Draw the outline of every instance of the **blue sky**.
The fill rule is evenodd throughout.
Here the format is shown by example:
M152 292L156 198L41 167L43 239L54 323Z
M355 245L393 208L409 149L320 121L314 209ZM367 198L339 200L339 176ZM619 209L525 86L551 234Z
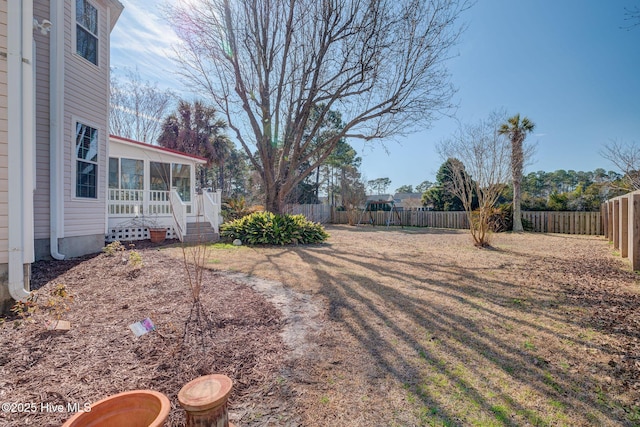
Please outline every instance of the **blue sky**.
M359 141L349 141L363 156L362 172L367 179L390 177L392 190L404 184L416 185L425 180L435 180L435 174L442 161L435 148L436 144L450 135L457 127L456 119L464 123L484 118L494 109L505 109L509 115L519 113L530 118L536 125L535 133L528 138L538 146L528 171L614 169L600 154L603 144L613 140L640 143L640 26L629 29L624 10L638 5L638 0L479 0L463 17L468 26L449 63L453 84L458 90L453 100L459 105L454 118L442 117L428 129L399 140L385 142L386 150L378 143L366 145ZM112 34L111 63L116 69L137 68L144 78L193 97L181 84L171 57L173 44L178 40L167 24L158 14L158 2L150 0L120 0L126 7Z

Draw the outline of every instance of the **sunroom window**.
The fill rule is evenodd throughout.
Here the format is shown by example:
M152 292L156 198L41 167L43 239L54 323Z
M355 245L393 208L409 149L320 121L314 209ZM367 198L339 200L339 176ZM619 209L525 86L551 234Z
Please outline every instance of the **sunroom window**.
M120 189L137 190L142 190L144 183L144 162L141 160L122 158L120 161L120 182L121 180Z
M177 189L179 195L183 202L189 202L191 194L190 189L190 165L178 164L172 164L172 187Z
M144 164L143 160L130 159L126 158L109 158L109 188L127 190L143 190L144 186Z
M76 53L96 65L98 65L98 10L87 0L76 0Z
M150 189L153 191L169 191L170 175L170 164L166 163L150 162Z

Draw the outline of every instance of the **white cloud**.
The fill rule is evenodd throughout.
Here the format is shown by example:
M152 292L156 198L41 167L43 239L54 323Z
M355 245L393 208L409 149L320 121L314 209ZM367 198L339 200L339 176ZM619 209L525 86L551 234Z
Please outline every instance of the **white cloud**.
M162 86L175 87L178 83L175 75L176 65L171 59L173 52L173 46L178 44L179 38L162 15L163 4L152 0L121 0L125 8L111 34L111 65L117 69L128 68L136 68L145 79L159 82Z

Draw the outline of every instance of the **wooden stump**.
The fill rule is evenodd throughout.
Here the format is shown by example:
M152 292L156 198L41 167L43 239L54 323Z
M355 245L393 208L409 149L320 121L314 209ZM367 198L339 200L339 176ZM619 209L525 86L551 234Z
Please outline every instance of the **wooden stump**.
M196 378L182 387L178 394L178 398L180 405L186 410L186 427L234 427L228 420L227 400L232 388L232 383L231 379L224 375L214 374Z

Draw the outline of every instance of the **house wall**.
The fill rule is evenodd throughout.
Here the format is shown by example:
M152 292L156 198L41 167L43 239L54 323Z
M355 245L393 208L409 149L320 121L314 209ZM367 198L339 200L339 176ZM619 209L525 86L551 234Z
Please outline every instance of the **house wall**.
M8 172L7 174L8 162L7 103L8 103L7 90L7 59L6 55L8 46L7 41L7 1L1 1L0 4L0 314L5 310L5 302L10 300L10 296L6 285L8 281Z
M49 239L50 219L49 195L50 191L49 146L50 135L49 130L49 64L50 60L49 56L51 35L45 36L34 30L34 36L36 47L35 55L36 59L35 63L36 81L35 87L36 95L36 187L34 194L34 239ZM51 20L49 0L34 0L34 16L40 23L45 19Z
M7 2L3 0L0 4L0 117L0 265L6 265L8 262L8 133L7 110L8 97L7 90L7 24ZM2 300L2 295L0 295L0 300Z
M95 0L91 2L98 9L98 35L99 39L98 52L98 66L93 64L76 54L75 41L75 1L65 1L65 68L64 85L65 89L64 108L64 209L63 234L60 244L60 251L67 256L75 256L98 251L104 246L104 237L106 230L106 187L108 122L109 94L109 51L110 17L106 2ZM97 129L99 138L97 199L81 199L75 197L75 128L76 120Z

